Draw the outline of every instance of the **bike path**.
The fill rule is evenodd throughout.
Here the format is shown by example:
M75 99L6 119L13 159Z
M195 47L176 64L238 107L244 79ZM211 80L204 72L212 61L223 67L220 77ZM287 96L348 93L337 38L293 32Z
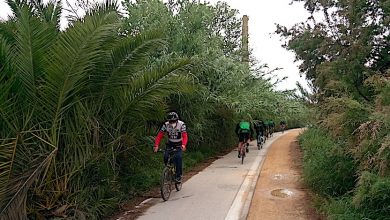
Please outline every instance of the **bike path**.
M181 191L177 192L173 191L168 201L164 202L161 198L155 199L156 204L151 207L141 216L137 219L144 220L180 220L184 219L195 220L244 219L246 218L253 193L261 167L268 149L274 140L282 135L279 133L275 133L272 138L268 140L262 149L258 150L254 140L249 147L249 152L245 158L243 165L237 155L237 151L235 150L221 158L215 161L207 168L192 177L184 183Z

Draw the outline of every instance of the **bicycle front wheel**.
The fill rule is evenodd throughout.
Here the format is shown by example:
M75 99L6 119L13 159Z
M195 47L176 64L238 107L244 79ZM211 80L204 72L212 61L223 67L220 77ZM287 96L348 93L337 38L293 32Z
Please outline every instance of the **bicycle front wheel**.
M165 167L162 174L160 184L161 184L160 189L161 195L164 201L166 201L169 199L171 192L172 176L170 170L166 167Z
M243 164L245 156L245 148L244 150L245 146L242 146L241 155L241 160L242 164Z

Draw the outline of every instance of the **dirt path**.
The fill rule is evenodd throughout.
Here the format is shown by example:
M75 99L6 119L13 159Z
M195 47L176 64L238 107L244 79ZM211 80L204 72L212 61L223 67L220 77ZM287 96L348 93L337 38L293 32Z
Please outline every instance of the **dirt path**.
M285 220L292 219L296 220L317 219L322 219L315 211L312 207L310 198L301 181L301 165L302 155L296 139L302 129L298 129L284 135L274 142L268 153L260 174L256 187L247 219L250 220L264 219L271 220Z

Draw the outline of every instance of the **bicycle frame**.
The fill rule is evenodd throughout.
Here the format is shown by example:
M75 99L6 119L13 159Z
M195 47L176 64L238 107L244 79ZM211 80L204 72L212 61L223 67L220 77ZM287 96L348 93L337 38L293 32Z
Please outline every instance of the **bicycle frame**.
M167 150L168 154L168 159L166 165L165 163L165 167L169 168L169 170L173 171L173 174L175 174L176 165L175 164L173 161L174 155L175 157L176 152L178 152L178 150L174 149L166 149L164 150L160 150L160 152L164 152L164 154Z

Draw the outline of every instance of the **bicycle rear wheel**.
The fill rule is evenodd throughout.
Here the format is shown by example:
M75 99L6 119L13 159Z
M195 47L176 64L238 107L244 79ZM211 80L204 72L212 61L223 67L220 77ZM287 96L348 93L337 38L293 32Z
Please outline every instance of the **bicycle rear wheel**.
M242 146L241 155L241 163L243 164L245 156L245 148L244 150L245 146Z
M160 184L161 184L160 189L161 195L164 201L167 201L169 198L171 193L171 189L172 179L173 177L170 171L167 167L165 167L162 174Z
M261 139L261 147L260 148L262 149L265 143L265 140L262 136Z

